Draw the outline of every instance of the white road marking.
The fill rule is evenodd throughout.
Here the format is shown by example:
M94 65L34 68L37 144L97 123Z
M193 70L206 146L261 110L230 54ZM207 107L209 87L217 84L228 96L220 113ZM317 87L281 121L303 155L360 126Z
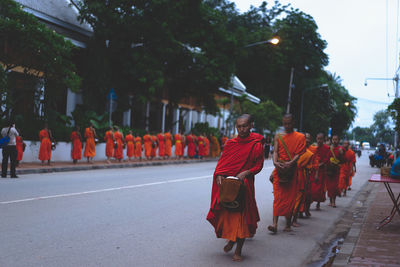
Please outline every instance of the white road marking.
M0 205L8 204L12 204L26 202L41 200L58 198L76 196L90 194L106 192L121 190L137 188L163 184L183 182L197 180L204 179L212 177L212 175L205 175L207 176L202 176L185 178L169 180L157 182L141 184L132 185L119 187L109 188L96 190L79 192L54 195L45 196L30 198L16 200L0 202ZM275 168L273 167L264 167L263 170Z
M212 177L212 175L208 175L204 176L194 177L178 179L164 181L149 183L133 185L118 187L96 190L79 192L54 195L38 197L22 199L17 200L7 201L0 202L0 204L11 204L40 200L58 198L75 196L82 195L98 193L105 192L115 191L120 190L137 188L150 186L163 184L183 182L208 178Z

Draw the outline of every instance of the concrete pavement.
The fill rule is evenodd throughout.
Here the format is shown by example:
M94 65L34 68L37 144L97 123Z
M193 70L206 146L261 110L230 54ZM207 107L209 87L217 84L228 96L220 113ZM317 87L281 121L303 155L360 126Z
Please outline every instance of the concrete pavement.
M20 175L21 179L0 179L0 238L0 266L228 266L234 264L231 260L232 255L223 253L222 248L225 243L223 239L216 239L211 226L205 219L210 204L211 176L215 167L215 162L191 164L158 166L138 168L93 170L62 173ZM258 231L255 237L246 241L243 252L246 266L301 266L307 263L316 246L324 241L353 199L368 180L370 173L374 171L367 166L369 160L365 157L359 162L359 171L353 181L353 190L349 192L348 197L338 199L338 209L329 208L325 202L320 212L313 211L310 219L299 221L302 226L289 233L282 232L284 220L280 220L280 228L277 235L272 235L265 229L272 220L272 185L267 181L273 169L271 161L266 161L263 171L256 177L256 196L261 218Z

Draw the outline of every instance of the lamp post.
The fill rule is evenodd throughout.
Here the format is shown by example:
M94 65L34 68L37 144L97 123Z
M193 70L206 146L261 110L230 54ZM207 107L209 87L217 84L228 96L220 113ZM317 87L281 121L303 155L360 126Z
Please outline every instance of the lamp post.
M257 42L245 45L244 48L247 48L264 44L271 44L274 46L278 45L280 42L280 38L277 36L274 37L268 40L262 41ZM230 120L232 120L233 117L233 101L234 103L233 94L233 88L231 88L230 111ZM230 122L229 125L229 129L228 131L230 132L232 126L233 129L233 121Z
M303 117L304 101L304 96L305 92L313 89L320 88L327 88L328 86L328 84L321 84L321 85L314 87L303 90L302 89L301 101L300 118L300 131L304 130L303 129ZM289 108L290 107L289 105L290 101L288 104Z

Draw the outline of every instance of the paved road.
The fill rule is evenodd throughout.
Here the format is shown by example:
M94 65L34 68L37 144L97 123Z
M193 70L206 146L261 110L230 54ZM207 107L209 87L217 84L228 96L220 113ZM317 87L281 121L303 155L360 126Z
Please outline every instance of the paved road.
M24 175L19 179L0 179L0 266L174 266L226 266L232 264L231 256L222 252L224 240L215 238L212 228L205 219L210 204L211 178L216 162L111 170L105 170L29 175ZM360 161L352 190L347 198L337 199L338 209L331 208L323 204L321 212L312 212L312 218L300 221L303 226L290 233L280 232L276 235L270 235L266 228L272 219L272 186L267 180L273 169L270 161L266 161L263 171L256 177L256 196L261 217L258 231L255 237L247 241L243 250L246 266L301 266L315 245L334 227L334 223L341 215L345 206L349 204L352 198L367 180L370 173L376 170L367 167L367 154ZM281 230L285 220L281 220Z

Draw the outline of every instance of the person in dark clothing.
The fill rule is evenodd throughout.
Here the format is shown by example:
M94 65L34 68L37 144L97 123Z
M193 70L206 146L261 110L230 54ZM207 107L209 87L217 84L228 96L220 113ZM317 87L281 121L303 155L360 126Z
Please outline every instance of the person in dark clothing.
M10 158L10 170L11 178L19 178L16 174L16 170L17 156L18 154L16 146L16 137L20 135L19 134L15 127L15 123L14 122L10 122L7 127L4 127L1 131L2 138L3 137L9 136L9 141L7 145L2 148L2 157L3 155L2 164L2 171L1 175L2 179L7 177L8 162Z

